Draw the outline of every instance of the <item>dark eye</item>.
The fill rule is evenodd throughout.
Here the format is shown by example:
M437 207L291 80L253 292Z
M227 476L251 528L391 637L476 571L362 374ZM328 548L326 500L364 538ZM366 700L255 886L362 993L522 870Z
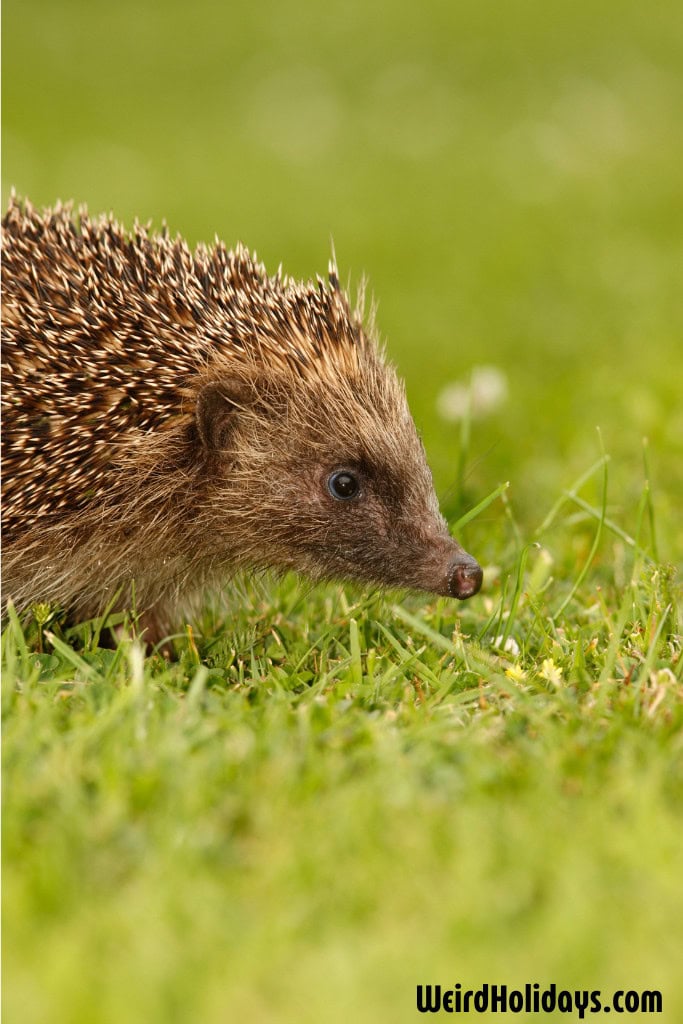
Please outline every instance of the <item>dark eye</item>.
M360 483L356 475L346 470L340 470L331 474L327 482L328 489L333 498L340 500L349 500L357 496L360 490Z

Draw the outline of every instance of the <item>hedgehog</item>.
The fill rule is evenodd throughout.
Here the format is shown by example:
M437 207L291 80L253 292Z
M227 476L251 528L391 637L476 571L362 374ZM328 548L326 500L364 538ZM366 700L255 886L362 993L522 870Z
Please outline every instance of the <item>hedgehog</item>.
M467 599L481 589L482 569L451 535L439 509L425 454L396 371L386 359L371 317L351 306L332 258L327 278L300 284L279 271L272 276L242 244L230 252L221 241L191 249L182 239L137 223L130 233L110 216L89 217L87 209L61 203L41 211L12 195L2 226L3 421L2 468L3 589L20 610L40 601L59 606L76 622L133 606L145 615L150 641L177 627L187 602L207 589L220 590L240 572L295 571L313 580L341 580Z

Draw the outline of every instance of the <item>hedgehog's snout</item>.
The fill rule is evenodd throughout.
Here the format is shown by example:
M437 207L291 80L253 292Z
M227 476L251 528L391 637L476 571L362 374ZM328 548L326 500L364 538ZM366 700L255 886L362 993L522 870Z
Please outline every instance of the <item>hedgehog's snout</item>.
M448 594L453 597L462 600L472 597L480 590L483 579L483 572L480 566L474 558L463 551L454 558L448 567L446 577Z

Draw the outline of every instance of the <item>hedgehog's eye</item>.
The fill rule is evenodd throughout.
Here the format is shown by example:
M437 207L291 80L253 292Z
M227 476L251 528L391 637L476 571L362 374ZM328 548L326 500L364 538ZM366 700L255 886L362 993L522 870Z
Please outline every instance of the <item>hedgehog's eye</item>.
M358 477L353 473L346 470L340 470L332 473L329 477L327 483L328 489L333 498L344 501L349 500L357 496L360 490L360 483Z

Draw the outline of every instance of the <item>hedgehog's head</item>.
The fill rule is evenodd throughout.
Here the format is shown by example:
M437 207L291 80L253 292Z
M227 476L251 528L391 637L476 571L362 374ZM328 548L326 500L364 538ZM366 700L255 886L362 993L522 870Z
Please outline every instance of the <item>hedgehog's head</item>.
M314 322L294 327L290 316L285 339L276 339L287 358L278 360L264 343L258 345L258 354L236 378L234 364L222 374L215 366L200 395L197 407L197 432L203 446L214 499L210 504L215 539L240 537L242 563L255 567L298 570L314 578L340 578L431 592L463 599L478 593L483 575L478 563L451 537L439 509L425 455L397 376L346 309L332 306L336 293L321 289L312 293L318 303L328 303ZM309 293L305 310L310 318L313 299ZM342 323L333 323L335 309Z

